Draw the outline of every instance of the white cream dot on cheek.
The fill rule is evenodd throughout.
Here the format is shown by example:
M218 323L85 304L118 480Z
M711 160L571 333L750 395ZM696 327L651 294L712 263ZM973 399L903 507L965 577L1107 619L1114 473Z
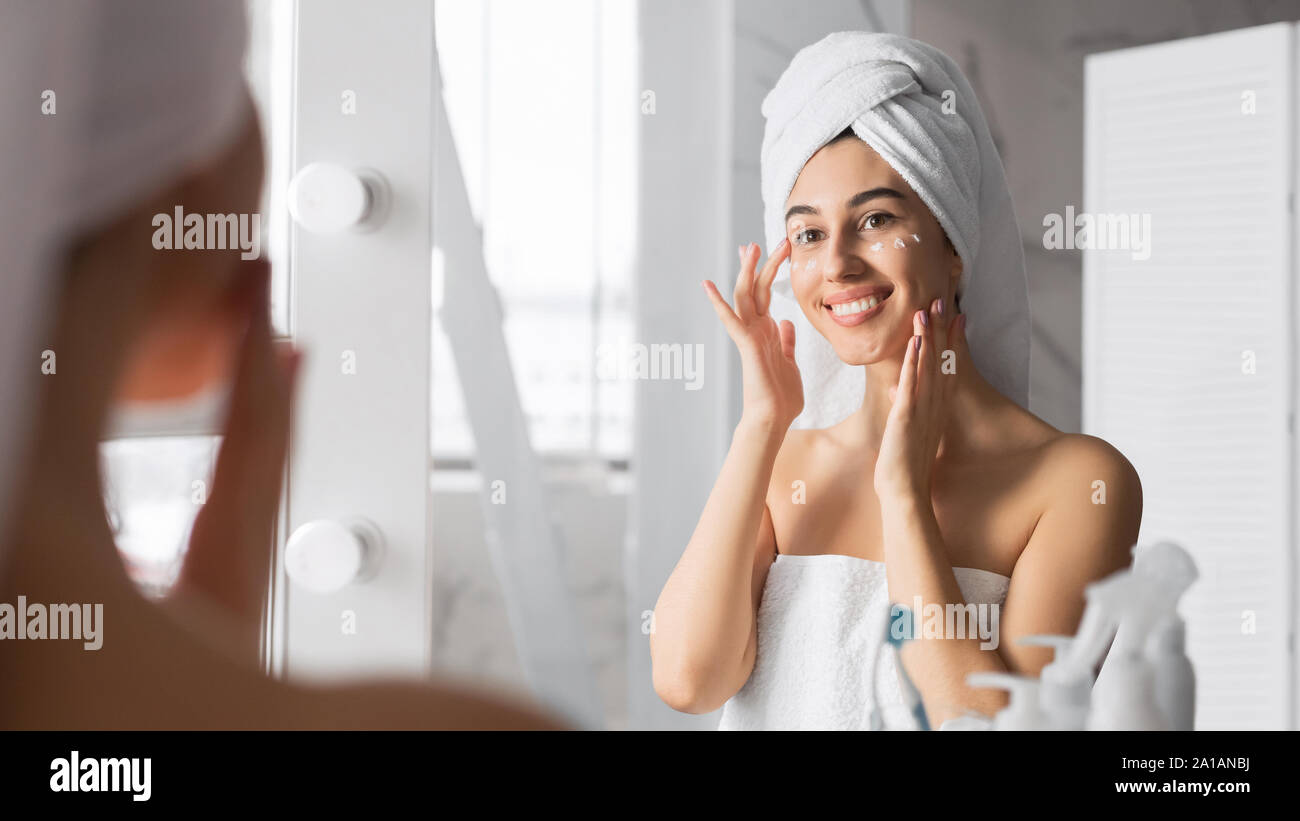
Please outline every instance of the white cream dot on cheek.
M815 270L817 266L817 262L816 258L810 258L807 262L805 268L806 271L811 272Z
M912 237L914 241L918 244L921 242L920 237L916 234L911 234Z
M905 248L905 243L902 238L895 238L893 243L894 247L900 249Z
M875 251L879 251L883 249L883 243L877 242L870 246L870 250Z

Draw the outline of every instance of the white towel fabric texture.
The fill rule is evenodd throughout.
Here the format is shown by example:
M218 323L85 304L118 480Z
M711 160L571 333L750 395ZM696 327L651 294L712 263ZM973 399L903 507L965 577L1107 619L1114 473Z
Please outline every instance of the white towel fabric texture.
M885 563L837 554L799 555L778 555L768 572L757 618L757 648L754 668L745 685L724 705L718 730L866 730L870 728L873 676L884 730L911 730L919 728L902 695L896 662L890 649L878 655L890 610ZM1010 581L1006 576L980 569L954 567L964 603L1002 606ZM941 729L955 729L965 726L961 721ZM918 627L923 614L914 614Z
M766 243L769 254L784 237L787 199L804 165L818 150L848 127L895 169L932 211L962 259L963 269L957 291L963 312L969 315L968 341L977 369L996 389L1023 407L1028 407L1030 320L1023 250L1004 170L975 93L955 62L932 46L900 35L839 31L799 51L761 105L767 122L760 155ZM808 321L791 295L788 260L778 275L771 308L774 318L792 320L796 327L796 355L805 383L805 409L795 427L825 427L841 421L860 406L865 384L862 368L845 365Z
M202 0L39 0L0 0L0 163L0 339L0 535L7 532L19 466L27 459L33 413L39 386L41 367L59 276L70 243L186 173L239 135L252 111L241 67L246 35L243 3ZM0 543L0 580L3 576L7 544Z

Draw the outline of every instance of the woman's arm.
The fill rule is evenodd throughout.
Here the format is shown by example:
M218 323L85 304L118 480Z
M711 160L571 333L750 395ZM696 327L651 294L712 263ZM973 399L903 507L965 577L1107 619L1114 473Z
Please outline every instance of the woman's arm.
M1036 676L1053 655L1051 648L1019 645L1018 640L1029 635L1056 634L1073 635L1079 626L1085 604L1083 592L1087 585L1130 565L1139 530L1142 511L1142 489L1137 472L1120 452L1103 440L1091 436L1068 435L1053 444L1050 459L1055 466L1044 490L1050 500L1014 569L1004 608L1001 653L1013 671Z
M1099 438L1066 436L1052 446L1050 476L1046 481L1044 510L1013 571L1006 602L1000 607L996 648L983 649L980 636L911 641L903 647L904 665L920 692L932 727L972 709L991 715L1006 705L1005 691L966 686L966 676L973 672L1014 672L1035 675L1050 658L1050 650L1016 644L1025 635L1075 633L1083 611L1083 587L1127 565L1141 519L1141 489L1136 473L1124 457ZM919 349L909 346L876 471L890 599L910 606L918 596L923 605L965 605L932 507L928 467L933 463L940 410L947 404L951 384L938 379L937 354L951 340L963 361L969 362L962 318L953 323L951 335L944 317L934 310L925 326L918 320L914 330L922 341ZM1105 482L1107 504L1096 504L1095 481Z
M1130 463L1107 443L1091 437L1069 436L1054 446L1054 473L1045 489L1050 501L1014 568L1005 603L1000 607L996 649L981 649L982 638L919 640L904 645L905 666L921 694L933 727L972 708L989 716L1006 705L1005 691L965 686L966 674L980 671L1013 672L1036 676L1051 658L1051 649L1017 644L1026 635L1075 634L1084 609L1084 587L1130 564L1130 549L1136 541L1142 506L1140 480ZM910 604L917 595L923 603L964 604L929 500L914 496L881 500L890 600ZM1097 496L1093 481L1105 482L1105 503L1094 503Z
M715 710L744 684L752 669L756 646L756 614L764 580L776 546L765 498L776 457L789 426L803 408L802 381L794 361L794 328L788 321L778 325L768 312L771 284L790 247L785 240L772 253L760 274L755 273L759 249L754 244L740 249L741 268L736 285L733 311L710 281L704 286L722 323L741 354L744 393L742 418L734 433L731 447L692 537L656 603L651 634L654 689L667 704L680 711L698 713Z
M885 559L890 600L912 607L916 596L926 605L966 604L959 588L929 499L896 497L881 500ZM968 632L967 637L909 641L903 646L902 657L905 669L920 693L930 725L936 728L945 721L972 709L988 715L994 714L1007 703L1002 691L967 688L965 678L971 672L1007 672L1007 665L996 651L981 649L981 638ZM924 613L912 613L914 624L920 629Z
M775 458L785 432L772 425L742 420L735 431L729 452L687 548L667 581L656 604L650 640L655 690L667 704L680 712L705 713L718 708L745 683L753 668L757 640L756 615L767 570L773 559L776 545L770 516L764 501Z

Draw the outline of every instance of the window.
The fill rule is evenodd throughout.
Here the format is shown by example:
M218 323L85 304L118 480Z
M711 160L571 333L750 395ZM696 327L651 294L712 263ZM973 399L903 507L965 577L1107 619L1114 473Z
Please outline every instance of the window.
M632 392L628 381L597 379L596 357L601 345L616 345L633 335L630 301L635 233L636 164L635 3L576 0L541 4L518 0L475 0L435 5L437 42L445 99L475 218L482 229L485 260L502 305L506 338L533 445L543 456L625 461L630 453ZM445 465L471 459L473 444L448 343L435 318L432 399L434 457Z

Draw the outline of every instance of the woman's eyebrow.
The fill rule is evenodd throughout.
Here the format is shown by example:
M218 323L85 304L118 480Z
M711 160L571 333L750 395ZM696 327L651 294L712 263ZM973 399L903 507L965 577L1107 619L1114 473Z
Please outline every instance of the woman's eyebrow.
M858 207L872 200L883 197L895 198L903 201L906 197L897 190L886 187L878 187L860 192L849 199L846 204L849 209ZM820 211L813 206L800 204L790 207L785 216L786 221L796 214L820 215Z

